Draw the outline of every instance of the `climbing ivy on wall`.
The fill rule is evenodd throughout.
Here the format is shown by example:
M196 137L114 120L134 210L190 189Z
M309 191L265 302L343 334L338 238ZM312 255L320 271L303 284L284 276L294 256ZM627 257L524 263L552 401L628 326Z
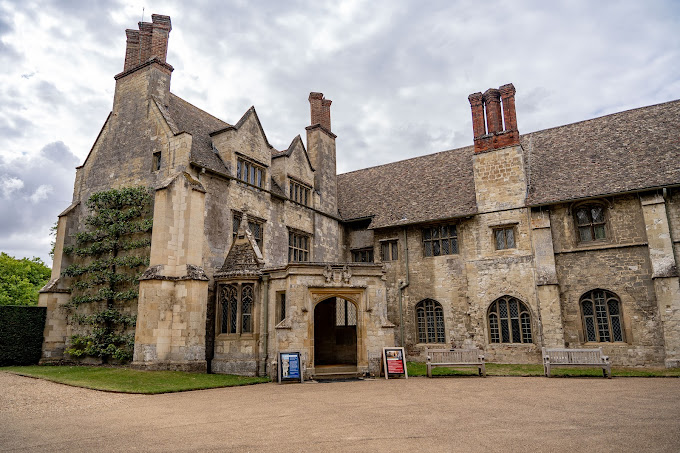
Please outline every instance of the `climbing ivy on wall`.
M65 268L62 274L70 279L72 296L67 306L69 321L75 333L70 338L70 346L66 352L74 357L100 357L105 364L112 358L121 362L132 360L139 280L138 279L149 263L152 224L151 195L145 187L107 190L93 194L87 201L88 215L85 219L86 230L75 234L75 244L64 248L64 253L72 258L72 264Z

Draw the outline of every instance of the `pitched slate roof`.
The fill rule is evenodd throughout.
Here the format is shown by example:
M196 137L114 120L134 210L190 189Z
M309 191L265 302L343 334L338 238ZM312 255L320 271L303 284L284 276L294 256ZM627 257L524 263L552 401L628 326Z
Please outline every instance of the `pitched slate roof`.
M680 185L680 100L636 109L568 125L522 135L520 141L523 148L528 182L527 204L531 206L554 203L663 186ZM376 228L466 216L476 212L475 191L472 164L474 151L472 146L461 148L338 175L338 204L341 216L345 220L373 217L370 228Z
M476 213L476 203L472 163L473 147L470 146L338 175L338 204L341 217L348 220L374 216L371 224L371 228L408 224L470 215Z
M199 164L209 169L222 173L229 173L224 164L217 154L212 151L212 141L209 134L214 131L231 126L229 124L219 119L196 107L171 93L167 110L171 119L176 126L179 132L186 132L192 135L191 161Z
M680 99L671 102L640 108L520 136L524 151L529 185L527 205L538 205L680 184Z

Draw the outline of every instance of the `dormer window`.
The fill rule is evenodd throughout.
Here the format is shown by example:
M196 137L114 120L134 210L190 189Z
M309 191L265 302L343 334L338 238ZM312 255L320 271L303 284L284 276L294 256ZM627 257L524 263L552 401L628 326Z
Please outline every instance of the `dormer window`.
M291 179L289 180L290 186L290 199L305 206L309 206L310 197L311 189L310 187Z
M264 168L251 162L241 158L237 158L237 171L236 178L240 181L262 188L265 174Z

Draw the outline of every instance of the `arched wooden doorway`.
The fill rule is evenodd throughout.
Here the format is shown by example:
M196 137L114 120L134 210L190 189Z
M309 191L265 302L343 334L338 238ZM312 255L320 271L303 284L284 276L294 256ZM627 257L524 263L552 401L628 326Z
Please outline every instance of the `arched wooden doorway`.
M319 302L316 306L314 312L314 366L335 365L357 365L357 307L353 302L339 297L332 297Z

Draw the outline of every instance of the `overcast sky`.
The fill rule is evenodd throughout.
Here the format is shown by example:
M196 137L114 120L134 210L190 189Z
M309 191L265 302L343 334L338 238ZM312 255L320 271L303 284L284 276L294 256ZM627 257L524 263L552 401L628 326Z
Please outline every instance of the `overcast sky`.
M515 85L518 124L521 134L634 108L680 98L680 1L578 1L377 1L245 1L192 0L188 1L119 0L58 1L0 0L0 250L18 257L39 256L49 263L49 228L71 201L75 167L83 162L112 106L115 75L123 70L126 28L137 28L137 22L153 13L171 15L172 24L167 61L175 68L170 89L180 97L233 125L254 104L271 145L283 150L309 123L308 92L319 91L332 101L332 129L336 133L339 173L472 144L472 128L468 94L511 82Z

